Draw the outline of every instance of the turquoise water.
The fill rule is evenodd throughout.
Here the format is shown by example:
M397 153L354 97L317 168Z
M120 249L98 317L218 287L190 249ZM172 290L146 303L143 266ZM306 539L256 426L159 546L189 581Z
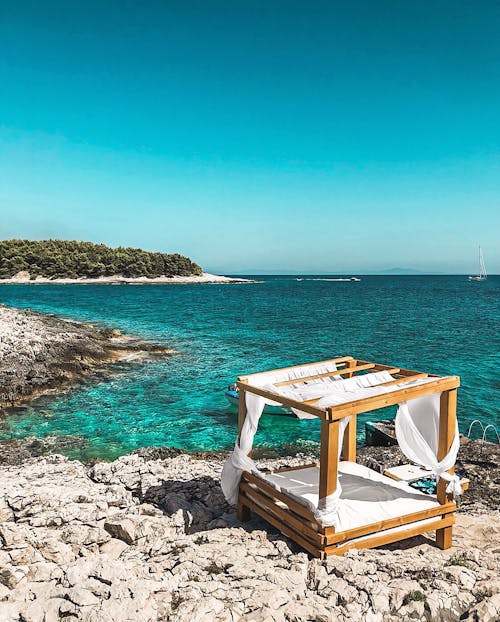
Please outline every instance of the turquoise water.
M171 358L141 365L117 366L114 373L106 380L89 382L65 394L41 398L29 407L15 410L0 425L0 438L55 435L74 435L82 438L82 446L69 452L73 457L113 458L145 445L169 445L191 450L229 449L235 440L236 417L223 396L224 389L237 375L351 354L356 357L443 374L459 374L462 379L458 409L460 428L466 432L469 422L477 418L499 425L498 336L500 277L491 277L484 283L469 283L464 276L365 276L359 284L280 277L263 277L262 283L234 285L134 286L81 285L0 285L0 302L120 328L125 332L160 341L181 353ZM289 417L263 416L257 439L261 445L285 451L288 444L305 446L319 439L318 421L299 421ZM362 422L374 415L360 417L359 432L363 431Z

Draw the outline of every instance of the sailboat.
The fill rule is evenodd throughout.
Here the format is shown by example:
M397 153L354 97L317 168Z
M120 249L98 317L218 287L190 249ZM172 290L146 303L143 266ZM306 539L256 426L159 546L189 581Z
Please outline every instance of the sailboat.
M469 281L485 281L487 278L487 276L481 246L479 246L479 274L477 275L473 275L468 277Z

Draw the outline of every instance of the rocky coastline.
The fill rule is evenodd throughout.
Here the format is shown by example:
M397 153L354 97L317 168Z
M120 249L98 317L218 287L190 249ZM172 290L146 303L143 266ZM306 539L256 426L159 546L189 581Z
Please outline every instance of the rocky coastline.
M84 464L57 454L79 439L50 437L7 441L0 444L0 621L5 622L56 622L63 620L98 622L393 622L400 620L494 622L500 617L500 447L463 438L457 468L472 481L457 511L453 547L445 552L435 547L432 537L422 536L374 550L349 551L345 556L314 560L258 517L242 525L222 495L219 478L225 456L206 453L194 456L169 447L145 448L111 462ZM4 406L20 403L46 391L58 390L116 360L165 352L160 346L135 341L118 333L35 313L0 306L0 400ZM397 448L361 448L358 460L376 470L406 461ZM310 462L310 456L298 455L290 457L258 459L262 468Z
M223 459L199 459L168 448L153 448L122 457L110 463L100 462L91 466L56 455L29 459L21 465L0 467L0 619L4 622L49 622L69 619L90 622L277 622L342 621L393 622L404 620L494 622L500 610L500 580L498 576L500 544L500 516L492 507L483 507L481 513L458 512L453 547L445 552L435 547L432 539L423 536L374 550L349 551L346 555L322 561L311 558L258 517L243 525L237 521L234 510L226 504L219 482ZM271 467L304 459L263 460L261 466Z
M241 277L229 277L220 275L216 275L204 272L199 275L180 276L182 275L151 277L126 277L119 274L111 276L105 276L92 278L86 277L71 278L67 277L47 277L39 276L32 278L29 272L21 272L10 278L0 279L0 284L54 284L58 285L77 284L105 284L119 285L170 284L216 284L247 283L255 283L255 280Z
M19 405L48 392L59 391L117 361L131 360L157 355L167 355L175 353L160 344L148 342L123 335L118 330L102 329L91 325L33 311L12 308L0 305L0 410Z

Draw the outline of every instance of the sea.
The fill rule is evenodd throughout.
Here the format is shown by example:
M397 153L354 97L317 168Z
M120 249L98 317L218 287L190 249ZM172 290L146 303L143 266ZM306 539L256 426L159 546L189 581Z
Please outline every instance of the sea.
M458 419L460 430L465 434L474 420L499 427L499 362L500 276L490 276L486 282L469 282L465 276L361 276L361 282L342 282L325 275L312 276L258 276L255 283L167 285L56 285L32 284L0 285L0 303L54 314L112 328L174 348L179 354L146 362L114 365L109 374L92 378L63 393L41 397L26 407L13 409L0 423L0 439L55 436L74 439L62 452L79 459L113 459L143 446L172 446L192 452L228 450L234 445L238 419L223 392L240 375L347 355L366 360L434 373L459 375ZM265 452L280 454L315 451L319 438L319 420L298 420L291 416L263 415L254 443ZM364 421L394 417L396 407L361 415L358 419L358 443L364 443ZM474 424L472 437L482 436L479 424ZM495 438L491 427L487 437Z

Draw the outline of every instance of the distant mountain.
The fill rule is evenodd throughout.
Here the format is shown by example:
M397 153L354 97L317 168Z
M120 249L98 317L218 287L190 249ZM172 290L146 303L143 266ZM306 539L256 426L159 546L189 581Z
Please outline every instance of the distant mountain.
M397 267L384 270L370 271L365 274L396 275L430 275L443 274L440 272L423 271L411 268L404 268Z
M342 276L365 275L433 275L444 274L440 272L421 271L411 268L405 268L395 267L390 269L380 270L360 270L344 271L346 270L336 271L333 270L327 271L282 270L278 269L274 270L270 269L246 269L238 271L231 271L232 274L245 275L281 275L285 276L314 275ZM226 273L224 270L218 272Z

